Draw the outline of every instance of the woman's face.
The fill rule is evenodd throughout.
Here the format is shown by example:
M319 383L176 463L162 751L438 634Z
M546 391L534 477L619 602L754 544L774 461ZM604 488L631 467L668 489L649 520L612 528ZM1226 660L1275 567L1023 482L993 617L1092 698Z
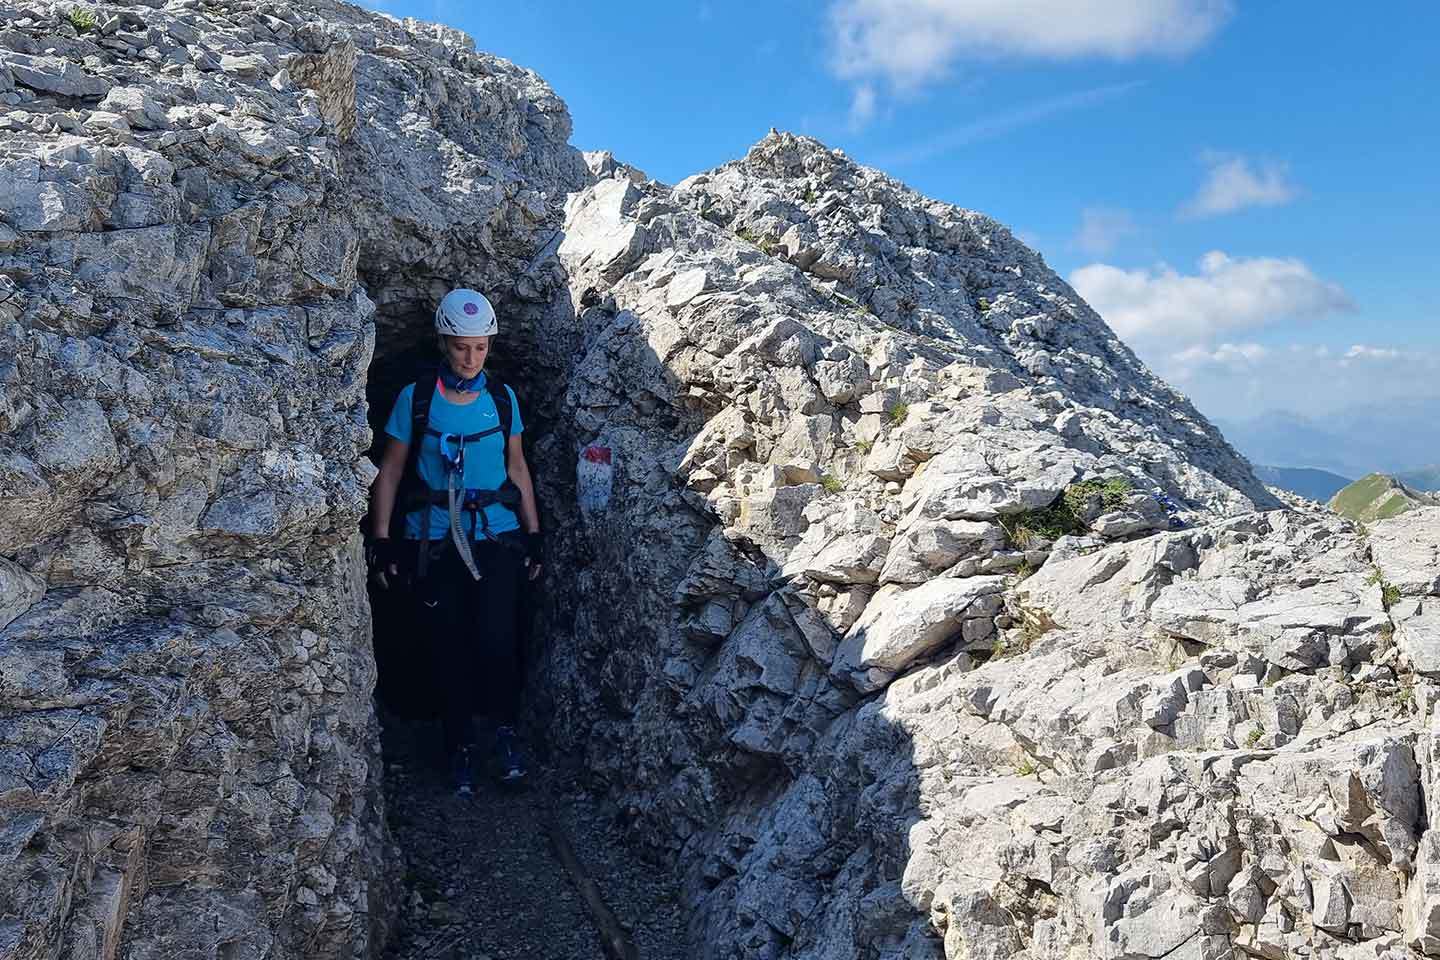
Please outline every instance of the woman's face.
M491 336L447 336L445 340L445 347L449 364L453 371L461 377L467 379L477 376L483 369L491 341Z

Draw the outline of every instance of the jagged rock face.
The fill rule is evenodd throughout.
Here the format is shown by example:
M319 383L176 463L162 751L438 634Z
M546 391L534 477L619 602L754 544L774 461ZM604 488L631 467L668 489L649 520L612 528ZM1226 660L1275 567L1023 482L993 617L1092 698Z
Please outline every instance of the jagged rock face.
M993 861L974 876L1004 879L990 843L1012 807L1034 795L1038 829L1058 829L1056 790L1014 777L1023 734L922 704L940 683L986 684L1021 631L1008 576L1168 528L1172 512L1200 525L1278 505L1212 427L1144 369L1070 289L993 220L930 201L803 138L772 134L741 161L677 185L638 184L624 169L571 199L559 252L588 342L571 370L563 415L579 443L608 447L617 466L612 498L567 518L565 555L577 559L568 629L558 629L549 668L558 717L657 838L677 849L697 911L691 936L704 957L1002 956L1033 948L1034 918L1074 890L1021 884L1012 899L954 887L974 846ZM1077 950L1111 951L1106 928L1053 924L1045 957ZM1093 661L1016 661L1025 680L1057 680ZM1169 671L1133 652L1135 685ZM974 796L949 782L963 757ZM1187 692L1204 684L1197 667L1180 685ZM1377 634L1386 616L1377 606L1367 628ZM1072 900L1073 917L1089 916L1089 901ZM939 848L925 829L957 838ZM1042 716L1058 704L1025 701ZM1114 767L1136 760L1120 746ZM1094 662L1097 678L1116 666Z
M380 331L391 349L427 329L437 287L461 281L494 290L501 303L549 300L560 279L524 270L560 223L560 198L588 176L563 106L533 74L481 54L456 31L383 17L337 3L101 4L0 4L0 362L0 956L11 957L360 957L379 947L394 911L398 860L385 828L372 697L374 670L357 526L373 469L361 455L370 442L364 393L376 335L375 308L360 279L382 299Z

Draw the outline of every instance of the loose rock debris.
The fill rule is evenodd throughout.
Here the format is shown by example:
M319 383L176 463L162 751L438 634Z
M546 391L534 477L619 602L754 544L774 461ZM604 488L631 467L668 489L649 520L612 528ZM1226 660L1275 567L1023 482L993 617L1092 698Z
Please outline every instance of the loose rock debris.
M482 781L471 798L458 797L451 790L435 740L438 732L419 722L388 720L384 735L389 823L406 856L405 897L398 930L385 955L390 960L494 960L532 958L551 960L677 960L689 956L675 885L624 838L610 806L586 794L578 770L536 768L527 787L517 790Z

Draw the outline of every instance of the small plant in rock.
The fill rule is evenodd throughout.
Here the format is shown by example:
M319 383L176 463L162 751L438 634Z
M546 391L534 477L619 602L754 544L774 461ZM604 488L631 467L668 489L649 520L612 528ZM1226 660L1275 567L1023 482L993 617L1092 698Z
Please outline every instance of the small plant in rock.
M1038 769L1033 759L1027 756L1020 761L1016 767L1016 775L1023 777L1029 777L1035 775Z
M865 439L855 441L855 447L863 454L869 454L873 447L873 441Z
M78 32L84 33L94 29L97 25L97 19L95 14L92 10L80 6L76 6L71 8L68 14L69 21Z
M1007 652L1013 655L1020 655L1028 652L1036 641L1052 630L1057 629L1057 625L1046 612L1027 609L1021 612L1017 641L1007 646Z
M1022 549L1028 548L1043 540L1053 541L1064 535L1079 532L1081 525L1068 505L1061 501L1044 508L1028 510L999 521L1012 544Z
M1401 599L1401 593L1398 587L1385 581L1382 573L1378 567L1375 567L1365 581L1367 585L1380 586L1382 605L1386 612Z
M1383 608L1387 611L1401 599L1401 593L1398 587L1392 584L1387 583L1383 583L1381 587L1381 596Z
M1264 735L1263 727L1257 726L1252 727L1246 739L1246 746L1253 747L1257 745Z
M807 183L802 197L803 201L808 204L816 202L818 198L813 185Z
M1102 480L1087 480L1071 484L1064 492L1063 499L1072 514L1078 514L1092 496L1099 496L1104 507L1108 510L1119 509L1133 491L1133 485L1130 480L1120 477Z
M1016 582L1022 582L1032 576L1036 571L1034 566L1027 560L1024 560L1015 571Z
M1401 688L1397 694L1397 702L1406 710L1410 709L1414 703L1414 692L1413 687L1407 686Z
M990 660L995 660L1003 658L1008 651L1009 646L1003 636L996 636L992 642L990 653Z
M843 481L838 477L832 474L826 474L821 477L820 482L825 491L832 494L840 492L843 487Z
M991 302L986 298L982 297L976 299L976 305L979 311L983 313L988 312L991 308Z
M904 402L897 402L889 408L888 413L892 423L897 424L903 423L907 418L909 411L909 405Z

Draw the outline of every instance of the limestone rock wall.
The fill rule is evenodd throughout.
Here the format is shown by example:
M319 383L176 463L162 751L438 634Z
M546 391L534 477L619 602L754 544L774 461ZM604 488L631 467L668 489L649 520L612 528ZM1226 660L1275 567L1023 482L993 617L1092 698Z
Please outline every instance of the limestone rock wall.
M576 558L572 614L549 665L558 716L649 837L672 847L685 871L698 955L718 957L1220 956L1243 936L1261 952L1338 944L1260 877L1269 848L1235 842L1230 857L1255 880L1253 898L1198 881L1221 836L1258 827L1236 806L1200 822L1211 793L1187 772L1201 751L1230 751L1241 766L1256 745L1291 746L1294 725L1272 707L1260 692L1268 667L1329 705L1315 720L1349 726L1353 701L1335 701L1317 674L1379 680L1390 625L1362 543L1334 521L1258 511L1280 507L1210 424L1142 367L1067 286L993 220L927 200L807 139L772 133L742 160L668 188L618 171L571 200L559 252L588 342L570 370L564 417L582 443L609 450L616 474L611 499L568 517L564 555ZM1391 795L1354 801L1414 830L1414 764L1403 722L1392 730L1294 747L1293 759L1314 748L1365 782L1369 763L1391 770ZM1178 580L1219 574L1224 557L1257 601L1249 630L1192 636L1157 612L1186 595ZM1175 836L1153 790L1168 789L1194 832ZM1289 940L1255 924L1286 909ZM1249 675L1257 692L1253 707L1226 691ZM1110 595L1110 582L1151 587ZM1075 570L1051 595L1041 586ZM1113 576L1133 556L1135 576Z
M561 197L588 176L563 106L535 75L478 52L461 33L333 3L0 3L0 716L0 957L362 957L381 945L396 904L397 853L385 829L372 691L375 678L357 529L371 475L365 389L378 325L388 350L428 328L436 288L460 281L497 290L501 301L545 300L560 282L524 270L559 224Z

